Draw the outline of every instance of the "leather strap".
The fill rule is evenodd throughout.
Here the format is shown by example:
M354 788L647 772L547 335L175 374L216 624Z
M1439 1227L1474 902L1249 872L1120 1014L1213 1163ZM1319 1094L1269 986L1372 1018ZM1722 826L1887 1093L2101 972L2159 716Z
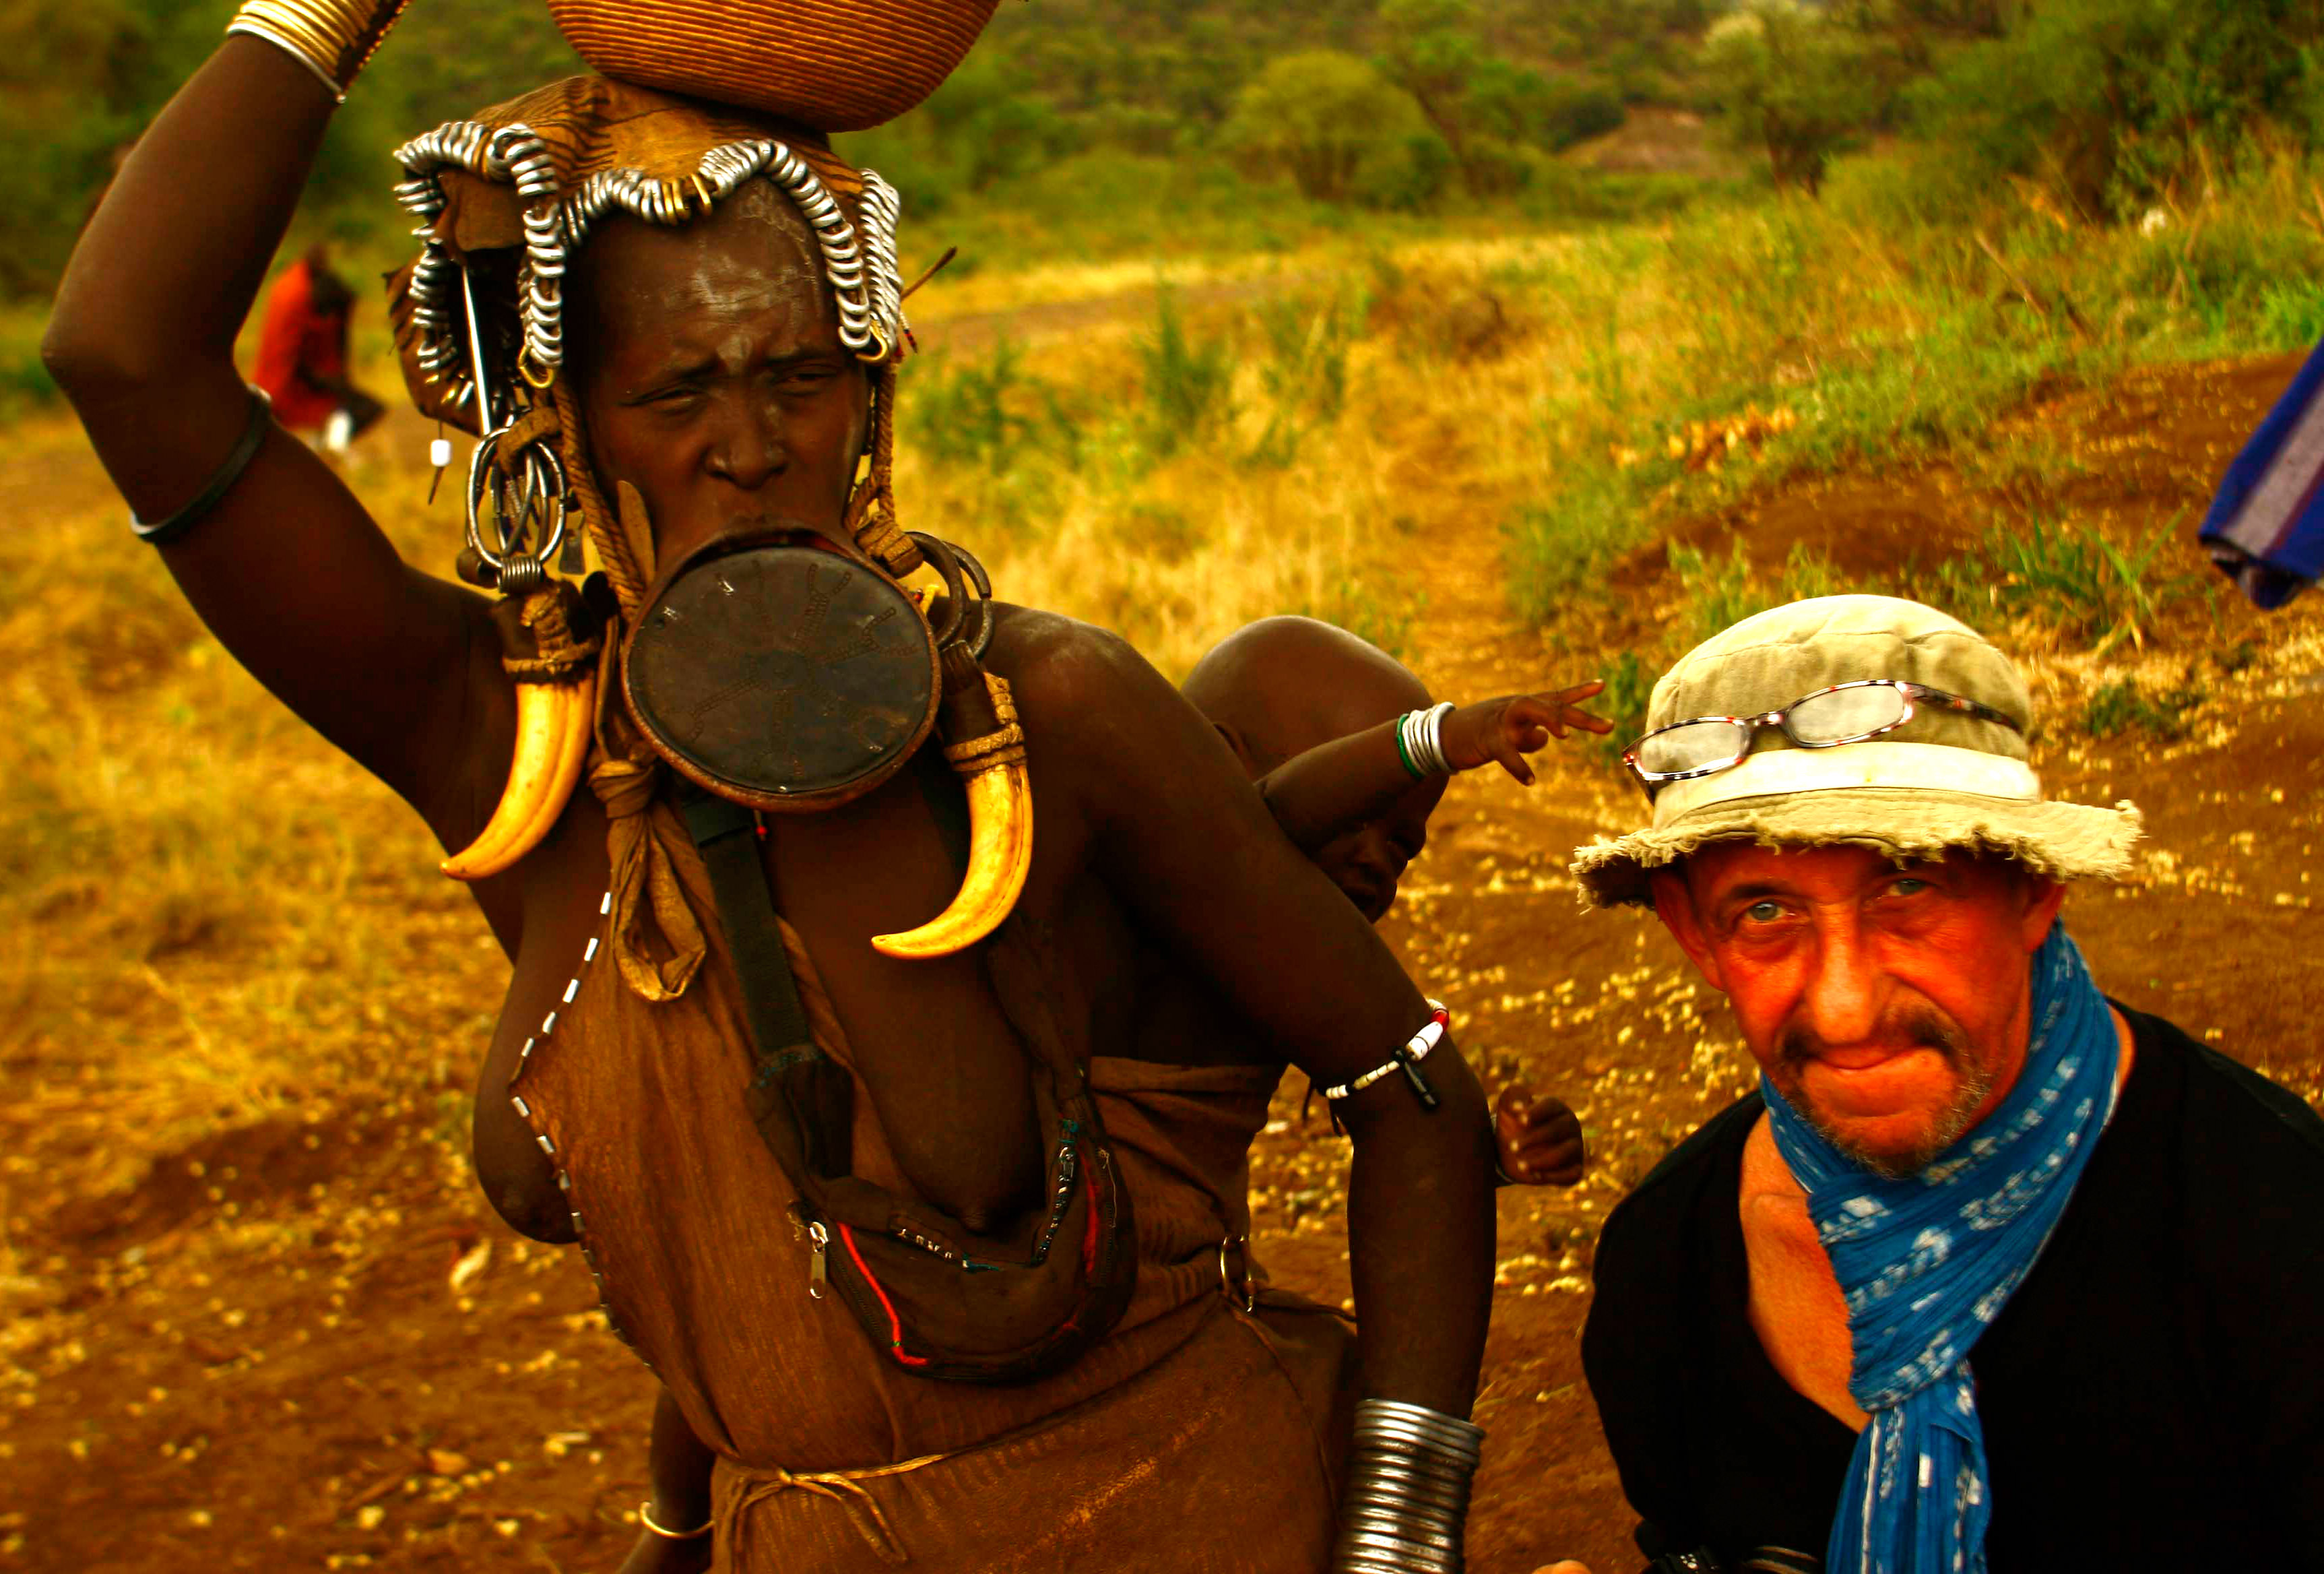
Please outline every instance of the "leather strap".
M811 1174L828 1177L847 1172L848 1134L843 1109L833 1105L847 1076L815 1044L779 927L770 886L761 858L755 811L686 783L678 792L678 807L706 866L740 987L757 1069L750 1091L752 1111L761 1126L787 1116L796 1130L799 1155Z

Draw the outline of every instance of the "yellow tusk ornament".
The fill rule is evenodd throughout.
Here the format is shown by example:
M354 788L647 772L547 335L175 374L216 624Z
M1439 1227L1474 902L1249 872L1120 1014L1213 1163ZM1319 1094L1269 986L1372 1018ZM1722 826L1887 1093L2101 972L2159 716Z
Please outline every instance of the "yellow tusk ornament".
M946 910L927 923L906 932L874 936L871 943L881 954L905 959L926 959L954 954L984 940L1006 920L1020 896L1030 867L1033 847L1033 810L1020 730L1004 679L985 677L1002 726L994 733L945 748L946 757L966 779L971 829L968 867L961 888Z
M516 744L506 786L491 819L470 846L438 865L445 875L467 882L503 873L538 847L553 828L576 786L592 736L595 678L586 675L562 681L518 682Z

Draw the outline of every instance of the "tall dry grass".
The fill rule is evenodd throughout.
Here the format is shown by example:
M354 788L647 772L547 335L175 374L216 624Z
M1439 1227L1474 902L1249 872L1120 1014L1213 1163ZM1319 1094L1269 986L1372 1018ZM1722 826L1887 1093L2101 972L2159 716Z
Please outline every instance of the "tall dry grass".
M12 467L0 492L14 526L0 542L0 578L11 589L0 618L0 691L10 722L0 735L0 1054L12 1092L0 1175L44 1173L69 1154L81 1190L126 1181L147 1158L218 1125L385 1103L416 1107L468 1078L504 971L467 896L434 872L432 839L398 800L293 720L199 628L155 556L129 536L124 512L68 419L59 412L16 422L6 432ZM441 563L453 548L448 514L423 514L424 476L409 456L385 451L363 461L356 479L407 554Z

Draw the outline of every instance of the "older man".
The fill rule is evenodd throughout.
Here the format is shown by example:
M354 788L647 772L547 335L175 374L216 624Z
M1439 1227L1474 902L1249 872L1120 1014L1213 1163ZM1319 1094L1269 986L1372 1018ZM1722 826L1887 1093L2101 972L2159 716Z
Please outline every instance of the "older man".
M2027 761L2028 691L2006 658L1970 629L1925 606L1879 597L1806 601L1748 618L1686 655L1655 689L1646 734L1626 758L1655 805L1651 829L1582 849L1575 871L1600 904L1648 903L1706 979L1729 998L1763 1082L1666 1158L1607 1223L1584 1361L1646 1552L1658 1569L1879 1570L2324 1568L2324 1369L2314 1338L2324 1292L2324 1125L2301 1101L2178 1030L2103 998L2059 919L2067 879L2118 875L2139 829L2135 812L2044 801Z

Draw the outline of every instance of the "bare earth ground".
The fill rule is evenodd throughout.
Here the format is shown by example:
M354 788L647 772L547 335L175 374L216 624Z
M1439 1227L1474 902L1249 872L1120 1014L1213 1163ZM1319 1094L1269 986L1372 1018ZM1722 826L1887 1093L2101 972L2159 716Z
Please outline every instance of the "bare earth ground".
M88 1194L114 1146L134 1146L136 1110L98 1101L55 1069L60 1045L0 1065L0 1155L29 1155L0 1174L0 1305L14 1326L0 1371L0 1567L65 1570L316 1568L611 1569L634 1531L650 1387L633 1358L605 1336L576 1257L518 1243L489 1216L466 1170L461 1093L506 974L473 915L453 893L408 921L411 991L383 1005L443 1042L438 1106L347 1115L298 1108L169 1154L124 1190ZM1530 795L1497 778L1456 783L1388 931L1418 980L1453 1005L1460 1040L1494 1085L1517 1076L1575 1103L1591 1133L1594 1173L1575 1191L1510 1191L1501 1200L1502 1281L1478 1417L1491 1433L1471 1547L1480 1574L1520 1574L1561 1555L1627 1570L1628 1519L1580 1375L1577 1347L1598 1221L1659 1154L1750 1080L1723 1015L1649 919L1581 913L1563 868L1576 842L1633 823L1638 802L1599 762L1574 752ZM2166 746L2137 733L2097 745L2072 728L2074 663L2061 661L2041 764L2054 790L2093 802L2131 797L2145 810L2153 850L2139 879L2074 897L2069 919L2111 994L2168 1015L2316 1099L2323 1064L2311 1028L2324 946L2307 875L2324 805L2324 639L2310 607L2266 620L2224 602L2217 618L2180 619L2154 670L2213 694L2194 739ZM2012 423L2072 451L2083 468L2064 488L2077 511L2138 519L2202 503L2221 465L2291 374L2282 361L2135 373L2112 389L2060 394ZM1555 656L1504 611L1489 521L1506 498L1443 495L1421 473L1398 480L1432 502L1414 541L1413 578L1428 594L1414 662L1440 692L1466 698L1568 681L1626 642L1650 643L1673 595L1656 549L1621 567L1614 610L1567 632L1573 655ZM1892 575L1967 530L2013 483L1937 468L1854 475L1767 490L1682 532L1702 540L1743 532L1763 561L1805 540L1855 574ZM1340 1145L1286 1093L1253 1160L1261 1251L1278 1278L1334 1301L1345 1294ZM95 465L61 448L2 486L13 529L104 494ZM167 1014L166 999L97 1005L101 1010ZM2190 540L2169 549L2175 569L2196 566Z

